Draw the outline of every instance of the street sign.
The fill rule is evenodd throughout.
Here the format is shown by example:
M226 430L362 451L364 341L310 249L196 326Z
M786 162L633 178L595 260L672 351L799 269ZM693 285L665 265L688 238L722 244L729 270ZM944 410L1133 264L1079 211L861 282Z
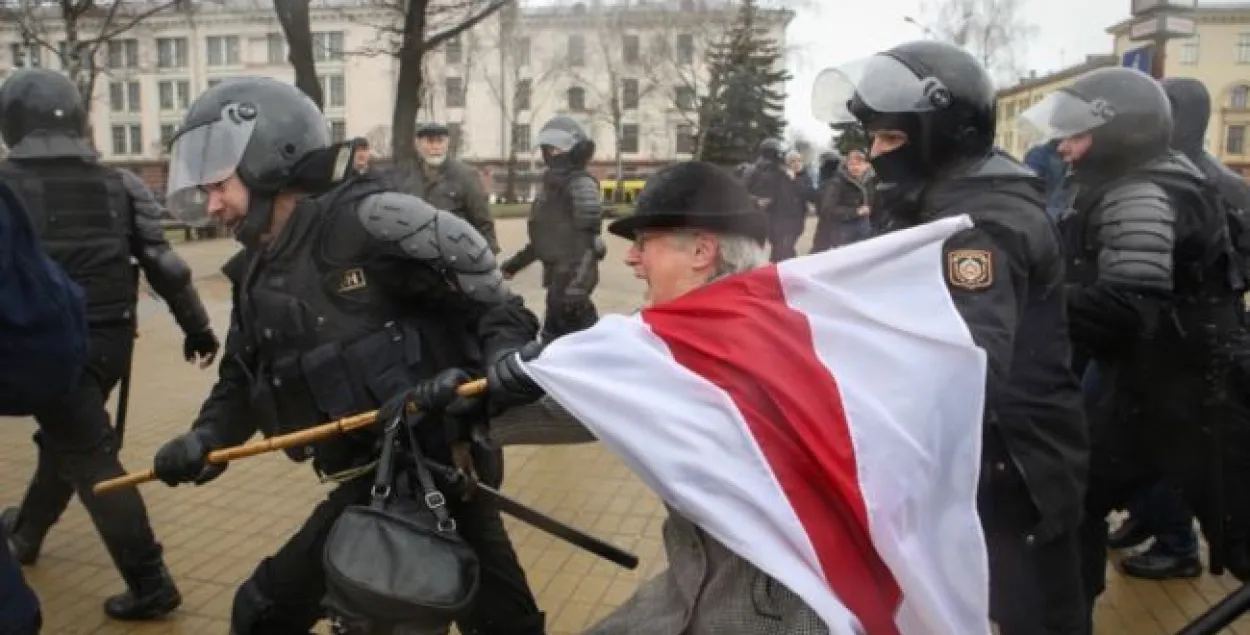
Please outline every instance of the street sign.
M1191 11L1195 9L1197 5L1197 0L1132 0L1131 7L1131 15L1136 16L1141 16L1155 11L1166 10L1184 10Z
M1146 45L1141 47L1127 51L1122 55L1122 66L1124 67L1137 69L1147 74L1151 74L1153 69L1154 49L1153 45Z
M1131 25L1129 32L1129 38L1133 41L1168 39L1180 39L1192 37L1196 32L1196 23L1192 18L1170 15L1156 15L1140 19Z

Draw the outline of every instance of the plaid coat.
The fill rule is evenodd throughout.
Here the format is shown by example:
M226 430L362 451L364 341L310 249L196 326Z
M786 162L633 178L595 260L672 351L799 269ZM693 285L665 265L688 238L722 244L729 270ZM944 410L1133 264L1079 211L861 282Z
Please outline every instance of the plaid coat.
M634 595L616 610L586 631L587 635L823 635L829 632L823 621L799 598L788 589L708 535L673 509L668 507L669 514L661 531L670 568L641 585ZM549 445L593 442L594 438L578 421L548 396L531 405L512 409L492 420L492 434L499 445Z

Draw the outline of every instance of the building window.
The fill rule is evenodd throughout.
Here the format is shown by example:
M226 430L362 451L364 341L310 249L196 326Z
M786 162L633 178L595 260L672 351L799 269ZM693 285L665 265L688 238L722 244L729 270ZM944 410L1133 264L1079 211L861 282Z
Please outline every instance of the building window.
M463 131L460 122L450 122L447 124L449 136L448 153L453 155L459 152L463 138Z
M190 99L190 82L186 80L163 80L158 83L159 106L161 111L180 111L188 108Z
M621 105L624 110L635 110L639 108L640 92L639 80L634 78L626 78L622 80L622 86Z
M691 111L695 109L695 92L693 88L688 86L680 86L674 89L674 99L676 107L680 110L685 111Z
M585 98L585 90L580 87L570 87L567 93L567 106L568 110L579 112L585 111L586 107Z
M1245 153L1245 148L1244 146L1246 125L1229 125L1226 130L1225 147L1225 154L1237 155L1241 155Z
M514 108L517 112L531 109L532 85L532 80L527 78L518 80L514 92Z
M112 149L114 155L139 155L143 153L142 146L142 132L140 124L129 124L127 125L113 125L111 130L112 134Z
M158 38L156 42L157 46L157 66L162 69L183 68L187 67L187 40L183 38Z
M177 131L177 124L161 124L160 129L160 138L161 152L164 153L168 152L169 146L173 138Z
M1200 51L1200 44L1198 35L1192 37L1182 41L1180 49L1180 63L1184 65L1195 65L1199 63Z
M324 101L326 108L340 108L345 107L345 81L343 75L319 75L318 80L321 86Z
M625 124L621 126L619 142L619 148L622 153L637 153L639 150L639 126L636 124Z
M444 79L445 97L445 106L448 108L460 108L464 107L464 90L463 79L459 77L448 77Z
M532 148L531 135L531 128L529 124L513 124L512 129L512 148L515 153L525 153L530 152Z
M1236 63L1243 64L1250 63L1250 33L1242 33L1238 35L1236 43L1235 58Z
M445 50L446 62L449 64L458 64L462 63L464 55L464 51L461 38L457 36L448 40L445 45Z
M332 143L338 143L346 140L346 123L342 120L330 120L330 131Z
M139 64L138 45L138 39L119 39L107 41L107 49L108 65L110 69L136 68Z
M680 34L677 36L676 51L677 63L686 65L693 64L694 60L694 39L692 34Z
M579 34L575 34L568 37L568 42L567 61L569 65L575 67L585 65L585 37Z
M141 112L141 94L139 81L129 81L127 82L113 82L109 84L110 108L112 112Z
M240 60L239 36L208 36L206 40L206 65L213 66L238 65Z
M517 39L514 45L517 64L523 66L528 65L530 61L531 38L527 37L522 37Z
M1250 86L1244 85L1234 86L1230 93L1229 108L1235 110L1246 110L1250 100Z
M286 61L286 44L284 36L279 33L271 33L266 35L267 51L267 61L271 64L279 64Z
M14 68L41 68L41 53L40 45L34 44L24 45L16 43L10 45L13 64Z
M635 34L626 34L622 36L622 54L624 62L628 64L637 64L640 60L640 43L639 36Z
M675 151L679 154L693 154L695 151L696 140L693 126L687 125L680 125L676 127L675 136L676 140Z
M344 34L340 31L334 32L312 32L313 42L313 55L316 62L342 61L344 54Z

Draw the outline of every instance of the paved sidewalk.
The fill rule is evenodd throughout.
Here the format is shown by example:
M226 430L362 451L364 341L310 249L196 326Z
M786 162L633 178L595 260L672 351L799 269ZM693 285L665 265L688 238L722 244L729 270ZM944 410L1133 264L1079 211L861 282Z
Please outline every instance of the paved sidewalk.
M141 488L185 600L183 608L167 621L136 626L107 621L100 607L104 597L123 587L82 508L75 502L47 539L41 561L25 571L43 600L47 625L44 632L53 635L134 633L153 634L227 633L230 606L235 586L300 523L326 490L307 467L290 463L280 454L239 461L210 486L169 488L157 483ZM596 559L520 524L509 525L553 635L575 634L624 600L639 582L665 567L659 531L664 511L658 502L620 462L596 446L514 449L508 450L506 491L521 500L637 553L644 562L639 571L629 572ZM181 337L161 303L144 298L124 461L133 470L145 468L159 444L188 427L215 377L215 370L199 371L181 360ZM1228 576L1187 582L1150 583L1113 577L1099 614L1099 635L1152 635L1170 633L1236 586ZM231 240L178 245L196 273L218 332L224 335L228 316L228 288L215 270L237 249ZM0 423L0 505L18 502L34 466L34 448L28 439L33 426L21 420ZM644 288L620 262L624 241L608 238L610 249L597 299L602 310L623 312L635 308ZM537 267L518 276L515 284L533 308L542 309ZM502 221L498 232L508 254L523 245L524 221ZM1233 632L1250 635L1250 621ZM810 245L810 234L799 243L802 252Z

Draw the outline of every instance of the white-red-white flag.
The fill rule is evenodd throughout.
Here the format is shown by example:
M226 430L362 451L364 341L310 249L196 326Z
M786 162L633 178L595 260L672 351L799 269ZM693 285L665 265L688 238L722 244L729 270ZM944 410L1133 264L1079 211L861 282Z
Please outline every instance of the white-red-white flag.
M944 279L942 241L972 225L966 217L942 220L847 247L730 277L631 316L605 316L593 328L558 339L526 367L530 375L668 503L730 549L797 593L838 635L984 635L989 633L987 552L976 509L986 362L955 308Z

